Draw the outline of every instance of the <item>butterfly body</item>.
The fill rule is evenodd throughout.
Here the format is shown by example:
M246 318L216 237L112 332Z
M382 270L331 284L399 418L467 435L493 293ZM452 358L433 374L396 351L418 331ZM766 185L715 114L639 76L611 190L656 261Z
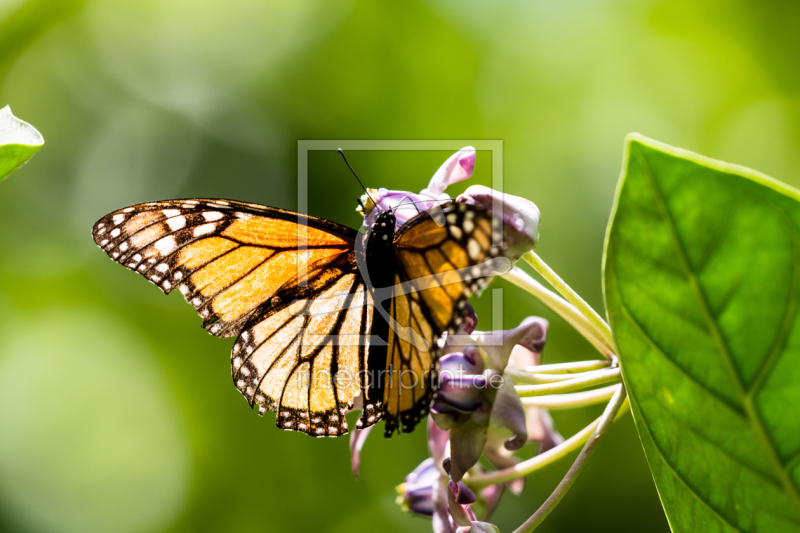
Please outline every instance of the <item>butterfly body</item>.
M369 280L368 284L373 302L381 308L376 314L374 310L370 335L372 342L367 361L366 373L368 378L363 402L364 406L364 414L358 422L362 428L369 423L369 417L380 418L380 411L385 393L386 373L392 370L386 368L390 323L385 317L389 311L390 300L381 298L381 292L391 288L394 283L396 259L394 245L395 225L396 221L394 215L388 211L379 214L368 237L365 252L366 260L365 267Z
M203 319L203 328L217 337L237 337L231 353L232 378L236 387L262 415L268 408L276 413L277 426L315 436L339 436L349 431L344 416L359 395L364 401L357 427L366 427L384 419L386 434L411 431L426 413L435 389L440 335L455 329L463 318L466 298L482 288L503 264L503 227L485 208L448 203L437 217L422 212L396 231L394 215L389 211L379 214L366 236L339 224L290 211L229 200L190 199L145 203L121 209L103 217L93 228L94 241L115 261L140 274L167 293L177 288Z

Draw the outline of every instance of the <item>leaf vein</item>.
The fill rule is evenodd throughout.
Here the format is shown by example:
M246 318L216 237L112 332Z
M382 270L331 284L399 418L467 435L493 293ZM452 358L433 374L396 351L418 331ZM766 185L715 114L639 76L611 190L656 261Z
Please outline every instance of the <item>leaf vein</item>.
M657 452L663 463L677 480L685 487L696 500L700 502L702 506L706 508L719 520L736 532L743 533L741 529L732 524L716 509L703 499L700 495L667 459L665 454L660 448L651 431L647 421L643 420L643 426L648 434L655 450ZM639 410L640 415L644 417L643 413Z
M706 387L679 365L663 351L647 333L642 327L626 306L621 293L618 293L620 298L621 308L623 312L638 332L656 352L659 355L683 375L696 385L699 390L728 407L733 414L747 422L746 414Z
M709 332L717 347L724 364L730 375L732 384L741 399L748 419L752 428L768 457L785 491L794 505L796 511L800 516L800 493L792 479L788 476L773 444L768 435L761 419L760 414L755 408L751 398L744 389L741 377L735 365L725 340L710 310L708 301L699 282L695 272L691 269L686 252L666 203L666 200L644 155L636 150L635 155L653 191L660 211L673 241L678 259L685 271L686 278L706 319Z

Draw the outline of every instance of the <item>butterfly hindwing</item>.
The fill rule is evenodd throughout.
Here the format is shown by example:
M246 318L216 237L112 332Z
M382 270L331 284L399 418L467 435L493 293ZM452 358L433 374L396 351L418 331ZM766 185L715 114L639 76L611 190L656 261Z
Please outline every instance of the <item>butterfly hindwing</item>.
M368 333L371 325L372 309L369 292L356 270L345 271L315 291L312 297L290 301L251 321L232 349L232 371L235 384L252 405L257 404L262 415L268 407L275 412L277 427L301 431L314 436L337 436L348 432L344 415L353 405L354 398L362 392L364 364L369 345Z

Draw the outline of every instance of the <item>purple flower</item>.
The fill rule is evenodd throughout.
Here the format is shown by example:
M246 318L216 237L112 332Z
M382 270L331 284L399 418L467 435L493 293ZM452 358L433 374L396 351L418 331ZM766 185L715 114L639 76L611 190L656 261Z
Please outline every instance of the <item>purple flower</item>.
M405 478L405 482L397 487L398 497L398 503L402 506L403 510L412 514L429 517L433 517L435 508L434 501L434 492L439 484L442 477L434 462L433 458L427 458Z
M513 263L526 253L535 247L539 237L540 215L539 209L533 202L521 197L503 193L481 185L474 185L467 188L465 192L456 199L457 203L466 203L472 205L480 205L492 211L494 216L500 219L510 231L505 232L506 245L507 249L506 255Z
M357 208L364 217L364 226L371 227L377 212L395 209L396 229L415 216L449 199L444 193L447 186L471 177L474 168L476 153L473 147L467 146L451 155L436 172L425 189L418 194L407 191L389 190L384 188L376 189L368 189L368 193L361 197L362 208Z
M362 429L358 428L352 428L350 435L350 443L349 443L351 459L351 465L353 474L357 479L360 463L360 455L364 444L369 434L374 426L370 426ZM354 400L353 405L349 412L363 409L363 400L362 396L357 396Z
M483 519L487 519L498 503L503 490L502 486L492 486L484 488L477 496L462 482L451 481L445 468L450 462L448 457L449 445L449 432L439 429L429 417L428 426L428 444L431 457L422 462L406 479L404 483L397 487L398 495L398 502L404 510L413 514L432 518L434 533L458 533L470 531L495 531L490 524L478 521L472 507L476 506L481 509L480 514Z
M528 443L534 442L539 444L538 452L542 453L560 444L564 439L555 428L552 419L547 409L526 407L526 427L528 435ZM513 347L507 368L524 369L540 364L542 353L546 340L547 329L549 325L547 321L539 318L541 329L541 335L534 334L524 339ZM507 449L501 435L490 434L484 449L484 454L491 464L499 470L511 467L521 461L515 455L515 451ZM521 493L524 487L524 478L519 478L508 484L511 491L517 494Z
M362 429L358 428L351 429L350 445L351 463L353 475L357 478L360 464L360 454L366 439L374 426L370 426Z
M440 360L440 388L432 404L432 416L439 428L449 430L451 451L450 476L455 481L460 481L464 474L475 465L486 447L491 434L493 441L499 439L504 449L512 452L522 447L528 440L527 415L511 380L504 377L503 373L516 345L531 351L542 348L546 336L547 322L542 319L532 317L524 320L518 327L510 330L472 334L471 339L473 344L464 345L460 352L449 353ZM447 344L444 350L449 351Z

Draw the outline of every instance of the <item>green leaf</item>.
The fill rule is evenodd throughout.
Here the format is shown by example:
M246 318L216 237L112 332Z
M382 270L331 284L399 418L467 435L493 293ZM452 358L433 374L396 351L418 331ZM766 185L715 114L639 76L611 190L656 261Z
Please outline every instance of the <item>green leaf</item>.
M40 149L44 142L40 133L29 124L13 116L9 106L0 109L0 182L34 155Z
M633 134L627 139L623 171L607 235L604 263L604 290L608 314L632 405L635 422L670 524L674 532L800 532L800 317L797 312L800 283L800 193L755 171L702 157Z

